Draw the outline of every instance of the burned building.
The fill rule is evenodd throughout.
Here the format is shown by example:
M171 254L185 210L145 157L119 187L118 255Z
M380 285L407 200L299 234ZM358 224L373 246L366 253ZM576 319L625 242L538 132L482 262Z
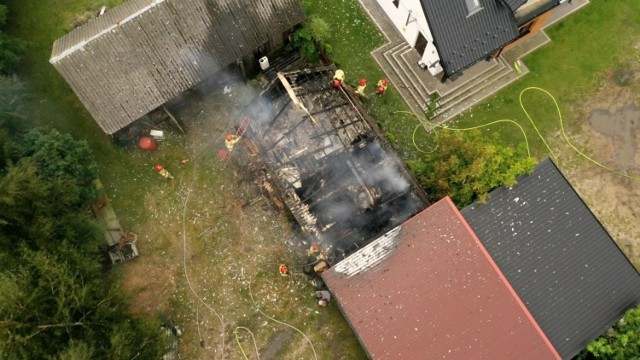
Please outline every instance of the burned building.
M353 94L353 90L346 85L336 88L331 83L335 68L323 67L311 70L302 70L279 74L250 108L248 114L252 119L251 130L246 133L257 145L277 191L305 233L324 249L328 249L331 262L338 261L387 231L400 224L426 207L429 203L424 193Z

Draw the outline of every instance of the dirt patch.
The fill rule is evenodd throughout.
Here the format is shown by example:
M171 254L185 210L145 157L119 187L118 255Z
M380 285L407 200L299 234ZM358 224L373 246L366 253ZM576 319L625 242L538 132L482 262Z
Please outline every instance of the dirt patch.
M612 140L616 145L615 163L623 170L632 170L638 165L638 148L637 139L640 128L640 108L634 104L620 108L617 112L612 113L605 109L596 109L591 112L588 118L588 125L594 130Z
M278 332L273 338L270 342L269 347L261 354L261 359L266 360L274 360L279 352L287 342L291 340L292 336L289 332Z
M636 268L640 268L640 228L637 224L637 220L640 216L640 160L640 109L638 102L640 92L638 88L638 71L627 69L624 76L624 84L614 79L615 70L610 72L610 76L596 92L579 98L574 105L570 114L573 123L580 124L578 130L570 134L571 141L588 156L610 169L604 169L574 152L564 141L558 139L557 144L562 150L560 158L562 170L613 238L634 264ZM636 178L629 178L615 173L616 171ZM632 73L632 83L628 83L630 77Z

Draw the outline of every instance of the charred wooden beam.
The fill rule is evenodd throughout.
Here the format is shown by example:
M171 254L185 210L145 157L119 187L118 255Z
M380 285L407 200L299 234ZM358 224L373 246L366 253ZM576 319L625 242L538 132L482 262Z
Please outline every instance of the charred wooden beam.
M318 111L311 113L311 115L315 115L327 112L343 106L349 105L349 103L347 102L342 102L344 103L337 104L330 107L324 108ZM308 115L305 115L305 117L308 117Z
M301 125L306 122L306 118L302 118L302 120L297 123L275 142L267 149L265 149L265 151L269 151L271 150L279 143L288 136Z
M356 120L351 122L350 122L340 126L336 128L334 128L328 131L312 136L311 139L315 139L316 138L325 136L338 131L345 128L355 124L363 122L360 120Z

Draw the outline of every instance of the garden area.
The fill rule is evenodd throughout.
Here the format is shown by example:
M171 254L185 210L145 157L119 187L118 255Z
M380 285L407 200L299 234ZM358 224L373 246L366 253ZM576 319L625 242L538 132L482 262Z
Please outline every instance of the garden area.
M262 359L365 359L365 355L335 303L325 308L317 308L313 289L297 267L302 261L289 249L301 240L289 217L270 202L239 161L226 166L216 156L232 119L241 116L243 107L260 91L256 83L235 81L216 86L195 100L191 109L176 112L187 133L171 127L164 130L166 136L155 153L117 145L96 124L64 80L48 62L53 41L98 12L102 6L113 7L125 0L64 0L31 2L4 0L9 10L5 32L26 41L27 47L17 72L18 85L8 91L21 93L19 113L24 127L53 129L88 143L97 164L97 173L124 228L139 234L140 258L112 269L128 314L151 326L170 320L182 329L179 348L181 359L208 358L248 359L260 352ZM586 8L546 30L553 41L523 59L531 73L446 125L452 128L470 128L500 119L512 119L523 127L534 159L551 156L637 268L640 264L640 207L640 107L640 31L632 31L640 21L640 3L635 0L593 0ZM302 0L308 16L326 23L321 40L328 45L328 55L347 75L347 82L356 85L358 78L377 79L385 77L369 53L385 41L356 0ZM404 159L409 162L417 177L429 181L424 164L435 162L453 148L465 148L446 129L424 132L412 113L391 85L384 96L363 100L366 108ZM515 125L502 124L461 133L478 146L469 145L468 150L480 158L488 153L522 165L519 172L536 162L528 159L522 133ZM160 162L176 176L172 181L162 178L152 168ZM294 267L289 277L281 277L276 270L284 262ZM555 98L537 90L523 90L540 86ZM468 202L476 199L462 192L460 196ZM487 165L485 176L497 170Z

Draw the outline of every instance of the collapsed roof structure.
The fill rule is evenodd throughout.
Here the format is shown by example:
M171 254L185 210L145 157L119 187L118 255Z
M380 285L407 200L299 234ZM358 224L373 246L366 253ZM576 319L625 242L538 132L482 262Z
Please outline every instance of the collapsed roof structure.
M105 133L112 134L228 66L247 61L255 63L258 58L281 46L290 32L305 19L300 1L293 0L129 0L59 38L53 45L50 62L64 78Z
M332 262L336 262L420 211L428 204L425 194L397 155L383 137L350 88L334 88L332 84L333 67L323 67L315 69L294 71L280 74L247 111L252 124L246 135L253 139L260 149L264 162L281 197L306 234L324 249L330 249Z

